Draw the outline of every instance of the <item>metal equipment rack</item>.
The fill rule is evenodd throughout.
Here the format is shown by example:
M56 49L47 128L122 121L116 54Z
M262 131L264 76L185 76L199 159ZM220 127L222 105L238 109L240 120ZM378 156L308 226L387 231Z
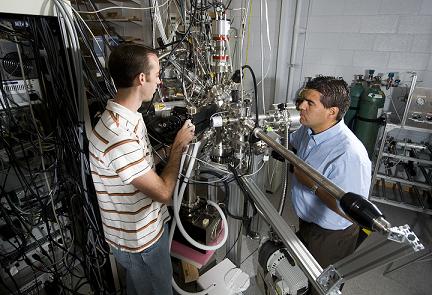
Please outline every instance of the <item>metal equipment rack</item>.
M432 134L432 89L415 87L416 75L414 74L406 102L403 106L404 110L403 117L399 119L389 114L388 121L397 123L388 123L384 128L374 168L369 200L432 215L432 145L430 141ZM391 136L398 137L404 135L405 140L399 141ZM391 184L393 192L389 192L387 184ZM398 112L396 102L394 111Z

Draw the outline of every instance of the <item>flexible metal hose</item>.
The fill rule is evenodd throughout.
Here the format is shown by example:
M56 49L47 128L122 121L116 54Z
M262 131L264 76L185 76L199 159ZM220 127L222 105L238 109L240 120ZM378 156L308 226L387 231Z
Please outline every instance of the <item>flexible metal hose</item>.
M283 165L284 166L283 173L283 184L281 197L280 202L278 207L278 211L279 215L282 215L288 191L289 185L289 179L288 175L289 163L288 161L285 161ZM289 145L289 122L286 126L284 135L283 140L283 146L288 149Z

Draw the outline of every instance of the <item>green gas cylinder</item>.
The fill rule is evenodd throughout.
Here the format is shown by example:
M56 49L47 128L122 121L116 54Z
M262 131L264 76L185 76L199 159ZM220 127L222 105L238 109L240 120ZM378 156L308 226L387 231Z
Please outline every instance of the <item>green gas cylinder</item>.
M350 88L350 106L344 117L345 124L353 131L354 131L355 122L359 107L359 102L362 94L364 90L363 84L364 80L362 79L362 75L358 75L355 80L355 81Z
M356 135L365 146L370 159L373 154L378 131L382 120L380 119L384 105L385 99L385 95L380 86L380 79L372 83L363 93L360 99L358 114L356 119L354 132Z

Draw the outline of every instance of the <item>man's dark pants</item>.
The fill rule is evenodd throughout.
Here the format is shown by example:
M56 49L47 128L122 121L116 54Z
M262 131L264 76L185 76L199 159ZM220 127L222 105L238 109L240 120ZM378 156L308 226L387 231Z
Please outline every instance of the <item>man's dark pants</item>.
M297 234L310 252L321 266L324 269L331 264L333 264L338 261L354 252L357 242L359 231L359 227L354 224L343 230L330 230L322 228L316 224L307 222L299 218L299 230ZM313 289L311 294L318 294Z

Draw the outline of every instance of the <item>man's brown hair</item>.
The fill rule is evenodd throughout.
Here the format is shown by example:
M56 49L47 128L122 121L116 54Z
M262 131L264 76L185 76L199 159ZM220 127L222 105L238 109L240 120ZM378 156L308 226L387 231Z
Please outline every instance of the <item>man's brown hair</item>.
M348 109L350 105L349 89L347 84L342 78L338 78L330 76L319 76L307 82L304 89L310 89L315 90L321 93L320 101L323 104L325 108L338 107L339 111L336 120L338 121L342 119Z
M124 88L131 87L136 76L143 72L146 76L150 73L151 67L149 56L156 53L154 50L140 45L132 44L125 44L127 45L122 45L114 49L110 55L108 65L109 72L117 88Z

